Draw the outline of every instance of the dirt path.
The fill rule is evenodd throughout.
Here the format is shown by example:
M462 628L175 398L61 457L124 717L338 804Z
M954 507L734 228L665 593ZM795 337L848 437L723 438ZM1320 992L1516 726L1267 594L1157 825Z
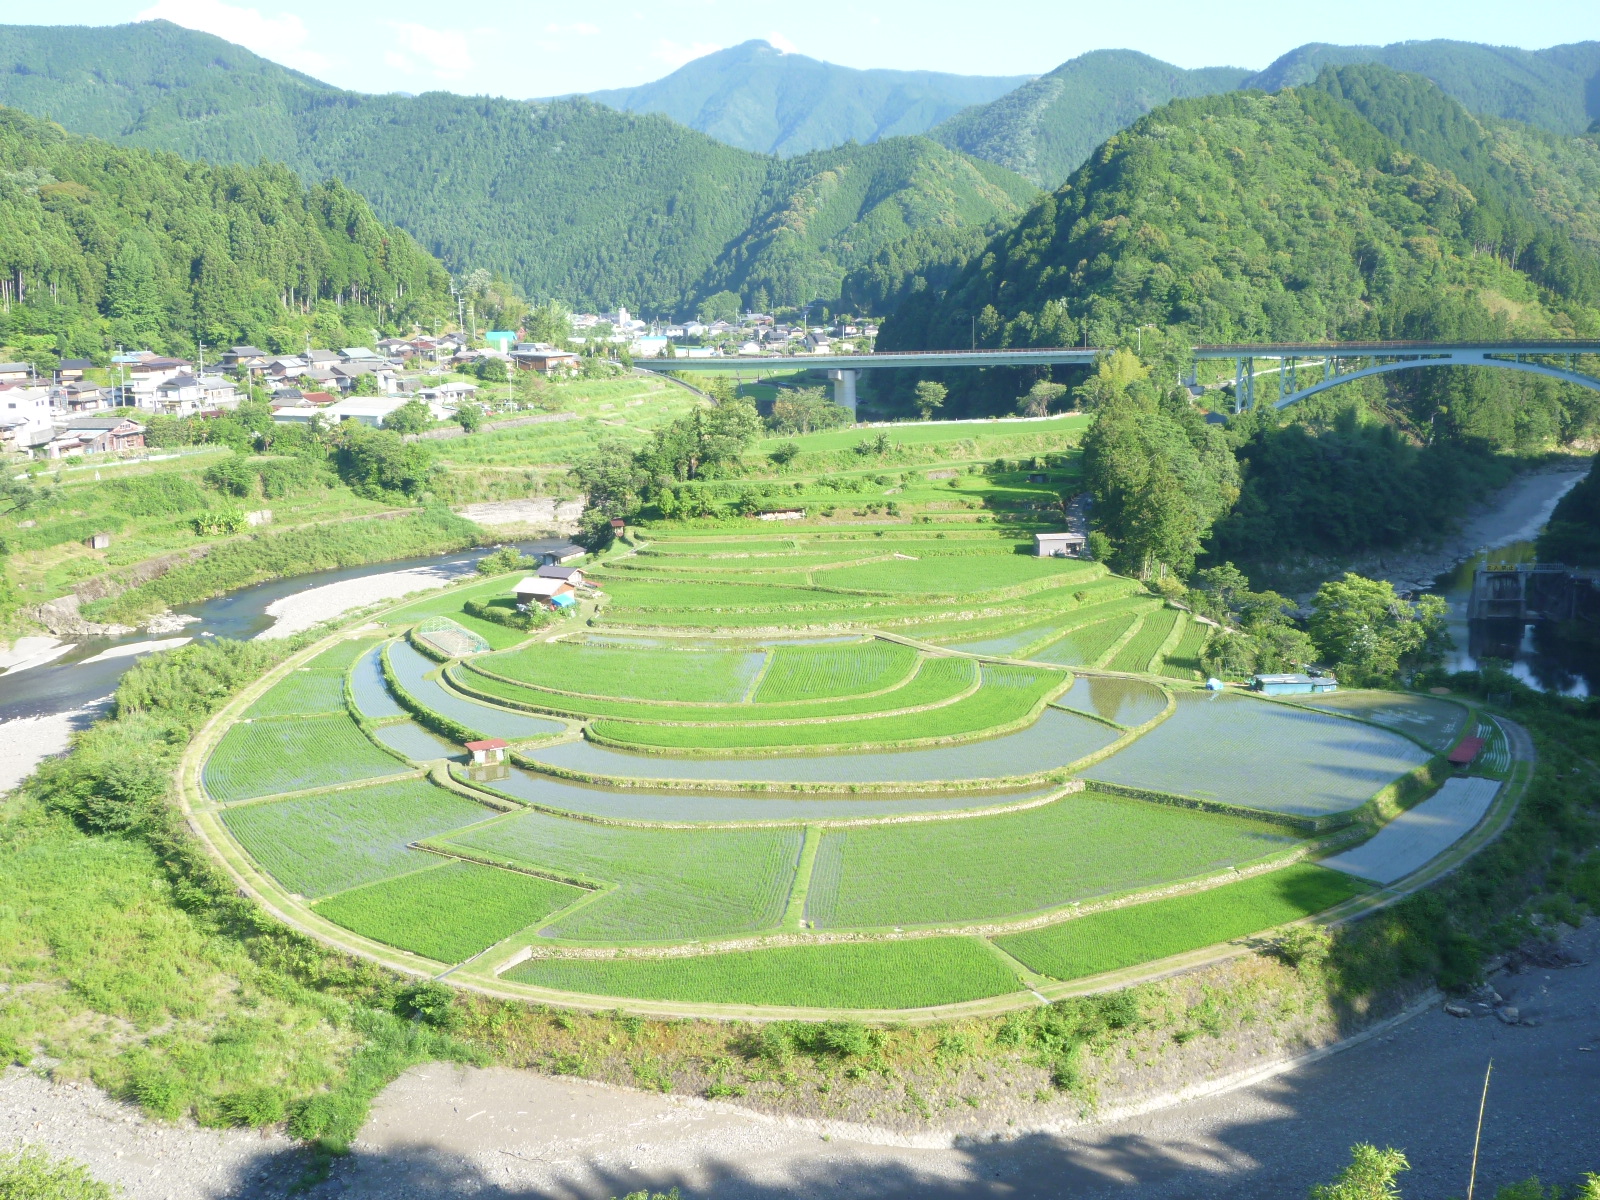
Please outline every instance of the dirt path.
M854 1139L695 1100L634 1093L512 1070L462 1070L435 1065L411 1071L383 1094L353 1153L310 1200L431 1200L459 1196L601 1200L643 1187L681 1186L688 1200L739 1200L974 1197L1172 1200L1214 1196L1267 1200L1303 1195L1311 1183L1332 1177L1354 1141L1369 1140L1404 1148L1414 1168L1403 1180L1408 1200L1438 1200L1463 1193L1482 1071L1495 1058L1479 1177L1493 1185L1536 1174L1557 1181L1600 1166L1600 924L1594 921L1568 941L1583 965L1498 977L1493 985L1538 1026L1506 1026L1493 1018L1457 1019L1435 1007L1387 1035L1259 1084L1126 1120L979 1144L917 1149L860 1129ZM0 1147L31 1140L88 1162L97 1175L123 1183L131 1200L281 1197L300 1171L300 1155L279 1138L155 1125L88 1087L53 1087L18 1069L0 1076Z

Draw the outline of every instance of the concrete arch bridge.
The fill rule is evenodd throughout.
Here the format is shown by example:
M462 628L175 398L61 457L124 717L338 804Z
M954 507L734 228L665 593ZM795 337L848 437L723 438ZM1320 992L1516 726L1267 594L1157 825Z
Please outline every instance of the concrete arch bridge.
M1354 379L1396 371L1437 366L1488 366L1539 374L1600 391L1600 359L1586 364L1595 374L1580 372L1578 359L1600 357L1600 341L1454 342L1375 342L1203 345L1192 348L1196 360L1232 360L1235 365L1235 412L1255 406L1259 379L1276 376L1260 386L1264 397L1280 409ZM876 369L934 369L1007 367L1092 363L1103 350L1084 347L957 351L953 350L838 355L754 356L636 360L635 366L658 372L821 370L833 381L836 402L856 412L856 385L860 371ZM1274 362L1270 368L1258 369L1258 360Z

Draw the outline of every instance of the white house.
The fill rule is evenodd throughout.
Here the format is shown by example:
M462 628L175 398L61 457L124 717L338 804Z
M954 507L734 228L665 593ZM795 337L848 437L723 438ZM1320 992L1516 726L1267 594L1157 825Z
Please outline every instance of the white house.
M322 410L330 421L337 422L348 420L356 420L373 427L381 427L387 417L408 401L407 397L376 397L348 397Z
M40 437L53 429L52 408L50 389L44 386L34 387L0 386L0 442L7 450L20 451L28 449Z
M159 382L154 388L152 408L163 415L188 416L200 411L203 406L204 393L199 379L191 374L175 374Z

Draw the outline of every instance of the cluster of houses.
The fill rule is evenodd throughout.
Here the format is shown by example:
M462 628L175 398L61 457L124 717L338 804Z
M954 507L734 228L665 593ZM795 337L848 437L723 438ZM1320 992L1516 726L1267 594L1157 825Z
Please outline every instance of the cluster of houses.
M737 321L716 320L711 322L648 323L632 316L624 306L614 312L577 314L572 318L573 340L580 343L598 340L627 347L633 357L671 356L693 358L849 353L869 349L879 330L874 323L841 323L827 328L782 323L770 314L748 313Z

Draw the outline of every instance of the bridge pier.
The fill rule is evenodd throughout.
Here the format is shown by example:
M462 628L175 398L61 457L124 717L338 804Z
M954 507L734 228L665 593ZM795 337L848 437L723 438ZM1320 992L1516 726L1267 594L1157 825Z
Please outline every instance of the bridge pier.
M851 369L827 370L827 378L833 382L834 402L840 406L846 408L854 418L857 411L857 400L856 387L859 371Z

